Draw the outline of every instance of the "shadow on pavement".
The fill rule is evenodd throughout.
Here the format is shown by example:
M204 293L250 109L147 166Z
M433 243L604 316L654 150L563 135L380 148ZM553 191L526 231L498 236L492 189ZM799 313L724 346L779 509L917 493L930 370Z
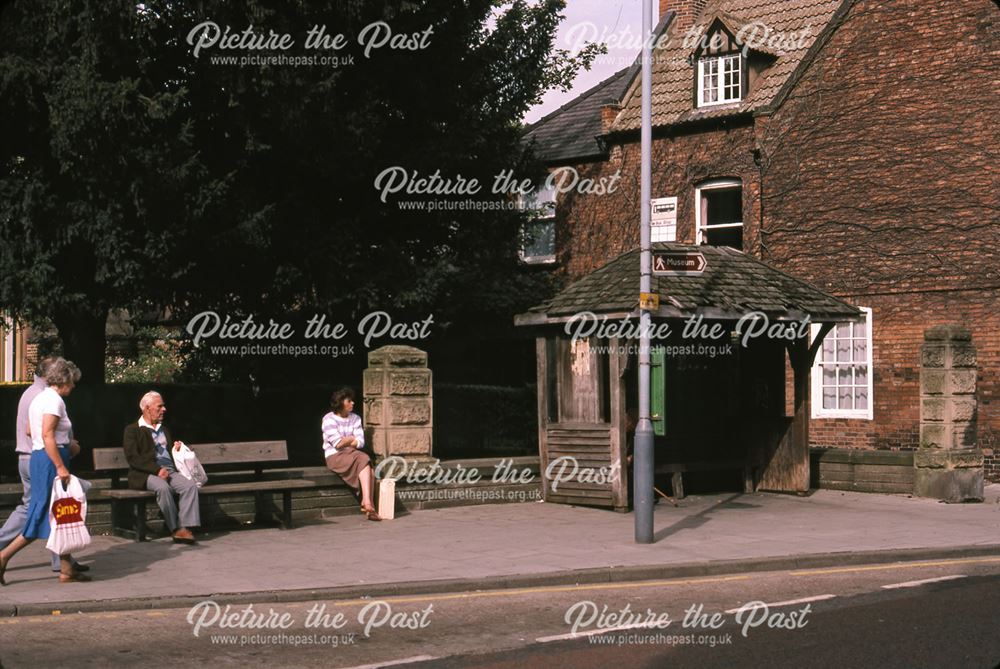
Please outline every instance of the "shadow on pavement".
M710 519L710 514L723 508L756 508L756 505L734 502L737 498L743 497L743 493L734 493L729 496L696 513L686 516L672 525L665 527L654 533L654 543L683 530L696 529L706 524ZM735 503L739 506L731 506Z

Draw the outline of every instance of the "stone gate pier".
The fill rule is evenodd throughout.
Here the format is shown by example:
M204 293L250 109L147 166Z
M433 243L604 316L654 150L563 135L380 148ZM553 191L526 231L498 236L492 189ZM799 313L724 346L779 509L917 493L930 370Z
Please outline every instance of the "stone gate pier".
M433 413L432 374L427 364L427 353L411 346L391 345L368 352L368 366L363 375L364 417L366 432L370 431L372 447L379 459L394 455L420 461L432 459L432 419Z
M920 448L914 455L915 478L914 491L915 496L933 498L951 502L983 501L984 495L984 454L977 446L977 401L976 397L977 367L976 351L969 329L949 324L925 331L920 376L921 398L920 425Z

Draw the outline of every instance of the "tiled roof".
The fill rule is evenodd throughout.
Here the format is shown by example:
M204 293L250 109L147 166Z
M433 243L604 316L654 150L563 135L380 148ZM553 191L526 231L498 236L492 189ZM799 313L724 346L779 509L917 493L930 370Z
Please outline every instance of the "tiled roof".
M800 36L807 29L805 40L795 40L790 49L784 44L761 47L759 51L778 55L777 60L762 73L745 99L738 103L701 109L694 108L694 65L688 61L700 40L685 45L685 31L679 32L673 26L669 30L670 39L655 50L653 68L653 126L657 127L710 118L735 115L760 109L772 103L815 42L837 13L849 0L717 0L708 4L696 24L703 33L717 17L730 29L755 24L765 26L775 34ZM641 122L641 77L637 74L631 82L623 103L623 107L612 128L613 132L637 130Z
M857 318L861 311L847 303L743 253L727 247L686 245L673 243L653 243L653 251L697 252L704 255L707 264L702 274L685 276L652 276L652 290L660 295L660 311L654 315L670 318L683 318L700 314L707 318L738 319L750 312L760 311L772 318L802 318L808 314L813 322L836 322ZM624 254L561 291L551 299L517 318L518 325L535 325L584 311L609 314L633 313L637 310L640 284L640 252L635 250Z
M565 105L529 126L525 135L525 142L534 142L536 156L546 163L600 157L604 154L595 137L602 134L601 106L610 103L619 103L630 81L629 68L625 68L582 94Z

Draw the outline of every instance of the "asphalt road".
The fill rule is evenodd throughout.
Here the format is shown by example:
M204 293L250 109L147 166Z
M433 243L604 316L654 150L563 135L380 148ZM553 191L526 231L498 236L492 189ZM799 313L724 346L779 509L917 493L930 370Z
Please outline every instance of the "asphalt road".
M1000 637L995 628L1000 616L1000 557L738 575L636 583L548 587L392 598L229 606L223 600L194 608L11 618L0 620L0 662L5 669L24 667L236 666L245 667L508 667L639 668L680 667L901 667L994 668L1000 663Z

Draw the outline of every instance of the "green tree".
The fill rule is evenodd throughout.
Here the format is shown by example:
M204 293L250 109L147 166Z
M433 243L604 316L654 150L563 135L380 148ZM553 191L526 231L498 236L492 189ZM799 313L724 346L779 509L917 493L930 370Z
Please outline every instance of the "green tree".
M215 196L213 181L197 157L183 86L169 86L150 78L154 24L126 4L57 2L40 6L25 2L8 5L0 16L0 150L0 308L30 322L48 318L57 328L67 356L78 362L89 382L103 382L104 330L109 309L161 302L169 293L169 280L183 271L171 263L177 250L173 230L198 224L198 207Z
M485 327L509 321L509 314L537 298L539 277L515 271L521 213L509 210L409 212L381 199L373 186L376 176L389 166L481 181L486 200L495 175L504 169L529 170L519 144L520 119L548 88L566 86L595 52L573 57L552 47L564 0L386 0L306 2L192 2L101 3L63 0L42 5L16 1L0 14L0 143L0 307L26 319L50 319L57 327L66 351L94 381L103 378L103 327L109 308L170 307L179 318L207 308L266 315L322 309L353 319L375 308L417 314L433 310L438 321L463 320ZM211 56L261 54L205 48L196 57L187 36L206 20L239 33L251 25L257 34L291 33L298 44L287 55L310 55L301 45L307 31L318 24L349 39L338 55L353 62L338 67L219 64ZM382 20L396 34L418 35L433 29L421 50L374 49L367 53L355 39L365 27Z

